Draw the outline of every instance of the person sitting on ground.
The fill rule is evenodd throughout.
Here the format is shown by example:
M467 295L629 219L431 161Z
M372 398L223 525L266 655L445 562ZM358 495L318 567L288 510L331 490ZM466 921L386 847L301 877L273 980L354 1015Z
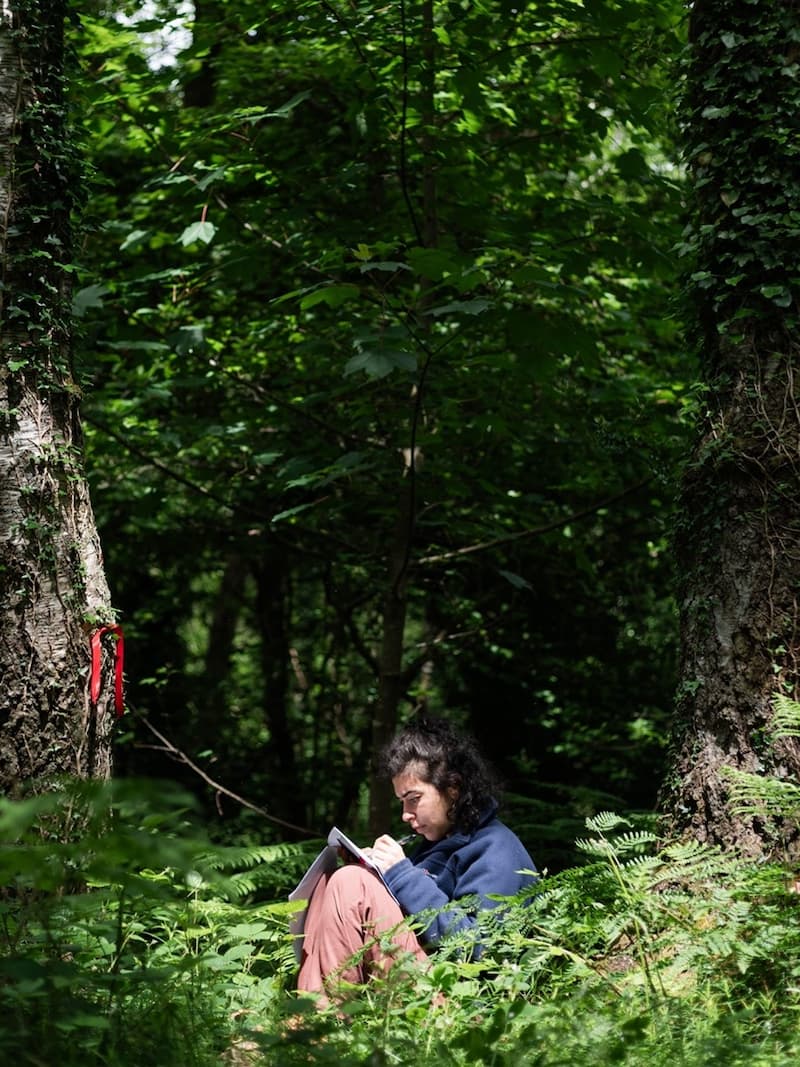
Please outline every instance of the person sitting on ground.
M498 788L494 774L470 737L460 734L447 721L420 716L393 738L383 753L381 763L402 806L402 820L424 841L407 857L401 843L385 833L365 852L380 869L384 882L362 865L344 865L319 882L309 902L297 987L303 992L328 993L339 982L362 984L371 976L385 973L397 957L408 953L422 963L446 936L467 932L475 926L478 910L496 907L499 902L489 895L513 896L536 881L534 862L517 836L496 817ZM403 919L423 914L424 927L417 934ZM392 948L382 947L381 938L388 930ZM466 897L463 909L445 906Z

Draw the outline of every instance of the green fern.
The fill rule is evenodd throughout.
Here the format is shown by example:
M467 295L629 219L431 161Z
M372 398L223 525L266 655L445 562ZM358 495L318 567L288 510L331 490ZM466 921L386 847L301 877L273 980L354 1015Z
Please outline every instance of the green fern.
M603 836L589 839L578 838L575 843L579 850L589 855L599 858L614 856L618 858L632 852L640 851L653 845L658 841L657 837L648 831L630 831L614 838L613 843Z
M53 870L66 872L90 855L92 870L104 875L89 892L53 891L52 840L24 831L7 863L33 892L6 897L0 910L0 1058L26 1060L18 1054L34 1032L48 1062L116 1065L134 1062L205 1065L229 1061L222 1053L240 1040L249 1057L230 1061L270 1064L336 1063L343 1067L388 1060L398 1067L508 1067L519 1062L551 1067L577 1062L668 1067L673 1063L710 1063L744 1067L744 1048L755 1067L787 1067L800 1051L794 1030L800 969L800 928L796 921L797 895L787 894L780 867L742 864L735 855L693 841L661 843L636 820L606 812L587 821L586 863L540 879L530 899L513 901L480 917L484 957L470 962L446 945L411 982L401 968L361 990L339 1011L300 1013L298 1027L287 1032L280 1020L305 1006L292 992L296 966L286 924L291 864L305 865L311 846L214 848L180 830L181 818L131 804L108 833L63 846ZM8 826L25 826L29 815L10 812ZM191 1041L204 1051L196 1056L186 1051ZM287 880L270 896L273 880Z
M264 846L219 846L210 851L201 854L200 858L204 865L210 869L223 871L238 870L255 867L260 864L276 864L290 859L295 867L299 859L305 864L310 850L307 844L283 843Z
M794 700L783 694L779 694L774 697L772 702L773 710L773 725L776 735L783 737L800 737L800 702Z
M616 830L621 826L631 827L632 824L629 819L610 811L601 811L590 817L586 817L585 824L588 829L593 832L604 835Z
M728 766L721 771L728 784L730 808L733 814L740 817L761 818L772 820L795 820L800 813L800 785L776 777L749 773ZM783 694L778 694L772 699L773 715L773 731L777 738L800 738L800 703Z

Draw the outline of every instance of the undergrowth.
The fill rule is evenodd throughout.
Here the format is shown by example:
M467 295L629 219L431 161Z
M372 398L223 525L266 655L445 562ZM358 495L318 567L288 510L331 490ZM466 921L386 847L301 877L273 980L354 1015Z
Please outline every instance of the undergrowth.
M800 900L788 871L778 865L756 865L698 843L660 842L647 826L607 812L589 819L579 846L586 862L540 880L532 899L515 901L487 915L480 934L486 950L478 962L466 962L457 944L440 950L425 973L398 966L387 977L325 1012L294 992L295 958L287 933L288 893L317 846L211 847L194 826L186 797L144 783L122 782L110 786L69 784L56 794L0 805L0 1061L27 1067L149 1064L180 1067L307 1064L488 1066L646 1064L789 1065L800 1055L797 1033L800 1004Z

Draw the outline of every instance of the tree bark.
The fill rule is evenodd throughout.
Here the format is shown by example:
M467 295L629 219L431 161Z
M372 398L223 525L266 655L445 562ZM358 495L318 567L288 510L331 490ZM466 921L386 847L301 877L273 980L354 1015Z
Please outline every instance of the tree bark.
M239 553L233 550L225 560L209 624L208 641L197 700L199 712L195 737L195 751L206 749L218 752L220 740L218 719L220 712L228 707L228 690L237 629L243 608L248 569L247 560Z
M0 787L7 792L44 787L60 774L106 777L111 769L114 637L105 638L103 686L96 706L89 698L90 636L99 627L113 622L99 542L81 462L82 441L78 410L80 391L72 376L70 341L70 293L67 266L71 252L70 215L79 206L75 161L66 131L63 80L65 3L57 0L0 0L0 371Z
M274 547L266 552L255 571L257 587L257 612L261 641L261 658L264 693L264 716L270 738L264 753L270 780L270 808L282 818L302 823L305 818L305 803L296 766L295 741L289 715L289 689L290 649L287 626L290 593L286 555L280 547Z
M393 797L392 785L379 776L375 762L398 726L400 704L408 684L403 672L407 600L408 571L416 517L416 479L421 457L416 446L415 422L421 409L421 393L424 387L423 374L411 396L411 441L404 451L405 467L399 492L397 513L388 562L388 584L383 604L382 639L379 661L379 696L374 713L371 742L373 763L370 785L369 830L376 836L385 831ZM425 247L437 247L438 229L435 148L436 120L436 58L434 24L434 0L422 0L420 12L420 110L422 117L422 130L419 141L421 158L422 226L421 238ZM417 308L423 332L427 330L429 317L426 313L429 305L428 286L424 285Z
M677 543L682 656L671 772L662 791L670 829L761 856L786 847L796 852L798 833L738 816L729 805L726 767L788 779L800 774L800 751L797 741L774 736L771 704L778 693L798 698L800 562L800 405L795 383L800 345L797 302L800 255L793 213L800 211L800 151L794 131L800 92L786 72L796 62L800 17L797 3L751 5L741 0L705 0L694 8L685 114L689 141L687 152L696 189L696 213L686 242L696 261L690 287L706 392L697 443L684 475Z
M183 94L184 107L210 108L215 102L217 91L217 74L216 65L222 50L220 35L224 30L224 8L215 0L194 0L193 38L191 50L195 56L195 65L190 76L184 81Z
M388 582L383 604L382 621L382 638L379 659L378 699L375 706L371 735L371 747L373 762L370 787L369 830L375 837L386 831L393 794L391 785L377 773L376 761L397 728L400 704L405 690L405 683L402 672L407 610L407 573L414 519L414 498L413 475L407 470L407 476L400 488L396 521L390 550Z

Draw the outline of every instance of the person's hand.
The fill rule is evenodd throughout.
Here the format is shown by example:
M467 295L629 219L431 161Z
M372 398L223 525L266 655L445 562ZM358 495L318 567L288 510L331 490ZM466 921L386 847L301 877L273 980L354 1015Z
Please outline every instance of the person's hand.
M384 872L405 858L404 850L398 842L387 833L377 838L371 848L364 850L378 868Z

